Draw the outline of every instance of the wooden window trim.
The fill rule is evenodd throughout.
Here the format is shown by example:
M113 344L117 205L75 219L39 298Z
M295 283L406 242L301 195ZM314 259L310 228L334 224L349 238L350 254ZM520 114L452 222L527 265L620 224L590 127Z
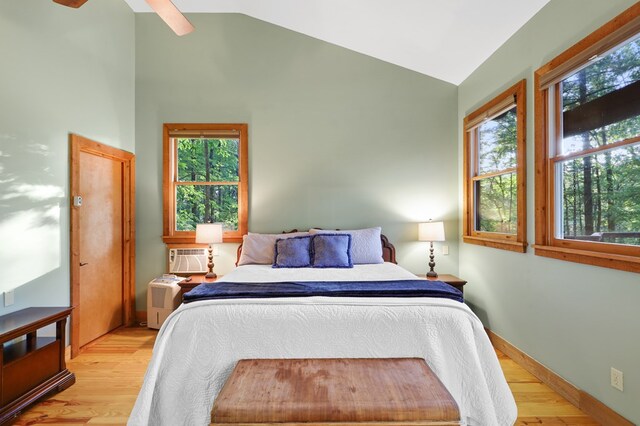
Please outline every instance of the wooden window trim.
M463 241L467 243L522 253L526 251L527 244L526 239L526 80L522 80L503 92L492 100L465 117L463 125L464 132L463 141L463 162L464 166L463 179ZM517 211L516 234L510 234L475 231L474 226L475 216L473 182L479 178L488 177L495 173L490 173L476 177L471 170L472 160L475 168L477 160L472 152L471 146L472 140L471 134L483 120L498 114L508 106L514 103L516 107L517 121L517 138L516 167L507 171L516 173ZM494 174L504 174L505 169Z
M558 115L560 111L558 86L563 77L581 67L595 54L603 54L640 31L640 3L637 3L626 10L537 70L534 75L535 135L535 238L534 251L536 255L545 257L633 272L640 273L640 247L617 244L560 239L555 237L554 175L556 162L584 154L553 155L550 151L550 135L552 131L557 145L561 139L560 131L554 123L560 123ZM554 122L550 123L549 110L550 89L556 94L554 99L555 111ZM615 145L623 146L633 142L635 138L608 145L605 149L609 149ZM567 63L573 65L569 69ZM555 145L556 153L559 147Z
M190 123L186 124L165 123L163 127L163 241L167 244L195 244L195 231L175 231L175 192L174 188L177 184L174 179L175 175L174 159L176 154L172 151L171 132L180 132L185 135L194 134L200 136L209 133L222 132L236 130L240 133L239 152L238 210L238 231L225 231L223 235L223 242L242 242L242 237L247 233L248 227L248 124L199 124Z

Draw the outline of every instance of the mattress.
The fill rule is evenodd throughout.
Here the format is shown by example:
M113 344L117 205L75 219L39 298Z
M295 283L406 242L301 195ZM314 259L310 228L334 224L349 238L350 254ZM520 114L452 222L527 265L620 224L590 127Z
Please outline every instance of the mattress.
M213 401L238 360L249 358L335 358L422 357L448 389L458 404L463 425L512 425L517 417L516 406L494 351L480 321L465 304L446 299L382 297L313 297L262 299L206 300L180 306L164 323L158 335L141 390L129 420L129 425L204 425L209 423ZM377 265L357 265L352 269L276 269L263 265L245 265L220 279L224 281L241 282L316 281L320 280L347 281L415 279L415 275L394 264L386 263Z

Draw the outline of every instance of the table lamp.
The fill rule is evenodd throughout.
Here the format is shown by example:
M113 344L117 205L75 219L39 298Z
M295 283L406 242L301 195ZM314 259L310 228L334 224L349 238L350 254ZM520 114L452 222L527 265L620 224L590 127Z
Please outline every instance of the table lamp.
M208 252L208 273L204 276L207 278L214 278L218 276L213 271L213 244L218 243L222 243L223 239L222 237L223 233L221 224L217 223L209 223L205 224L196 224L196 243L209 245Z
M434 270L435 265L434 256L434 252L433 241L445 241L444 225L442 221L436 222L419 223L419 241L426 241L430 242L430 250L429 263L430 271L426 274L428 277L437 277L438 275Z

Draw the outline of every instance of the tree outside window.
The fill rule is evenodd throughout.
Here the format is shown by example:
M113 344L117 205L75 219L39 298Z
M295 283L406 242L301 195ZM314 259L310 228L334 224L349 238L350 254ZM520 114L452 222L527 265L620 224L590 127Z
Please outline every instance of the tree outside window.
M561 81L562 114L559 125L563 128L560 151L557 158L558 180L562 182L561 193L557 195L560 204L557 213L561 218L561 227L558 234L560 238L636 245L640 245L640 102L628 103L622 99L625 93L640 95L640 40L636 39L623 45L605 56L592 60L591 64Z
M177 146L177 181L175 185L176 211L176 231L195 231L196 225L200 223L210 223L219 222L223 224L223 229L227 231L236 231L238 227L239 146L239 139L221 138L176 138L174 142Z
M513 234L517 233L517 186L516 181L517 127L516 106L494 118L487 121L479 126L476 133L477 141L475 145L478 152L477 176L474 175L476 203L477 207L475 229L477 231Z

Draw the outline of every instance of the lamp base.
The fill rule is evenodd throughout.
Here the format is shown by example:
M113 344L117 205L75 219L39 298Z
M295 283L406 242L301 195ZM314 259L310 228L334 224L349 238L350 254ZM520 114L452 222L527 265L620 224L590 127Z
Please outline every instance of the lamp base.
M214 265L213 260L213 244L211 243L208 248L208 272L205 276L205 278L217 278L217 275L213 270Z
M430 248L429 265L430 269L425 276L430 277L438 277L438 275L435 271L434 268L436 264L435 265L434 256L434 249L433 242L430 242Z

